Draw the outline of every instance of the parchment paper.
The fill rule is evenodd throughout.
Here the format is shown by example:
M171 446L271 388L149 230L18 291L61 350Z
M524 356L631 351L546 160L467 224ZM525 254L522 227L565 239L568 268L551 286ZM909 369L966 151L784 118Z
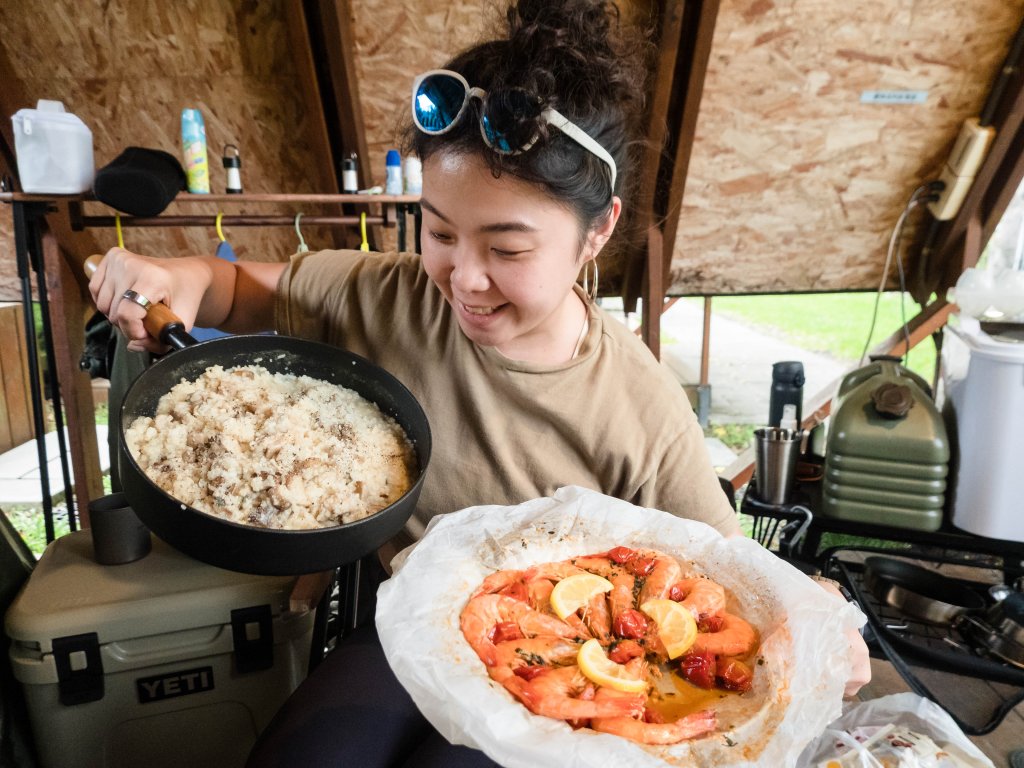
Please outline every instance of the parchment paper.
M434 518L422 540L394 558L395 574L379 589L376 622L383 648L393 671L430 723L451 742L476 747L507 768L692 765L694 766L793 766L803 747L841 713L842 692L849 673L847 630L864 624L864 616L855 606L843 603L750 539L726 539L707 525L631 504L577 487L565 487L548 497L509 507L479 506ZM471 593L490 572L602 551L617 546L654 548L672 555L727 587L738 601L737 611L760 630L762 645L751 692L727 698L735 704L719 715L720 731L708 737L672 746L646 746L532 714L491 678L459 630L459 616Z

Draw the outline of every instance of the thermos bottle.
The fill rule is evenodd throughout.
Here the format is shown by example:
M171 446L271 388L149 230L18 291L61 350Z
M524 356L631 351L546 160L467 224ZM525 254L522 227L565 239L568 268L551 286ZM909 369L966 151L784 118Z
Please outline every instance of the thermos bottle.
M802 410L803 386L805 381L803 365L798 361L784 361L773 364L772 383L770 397L768 426L773 427L781 426L784 408L788 404L795 405L796 411L796 421L798 428L802 421Z

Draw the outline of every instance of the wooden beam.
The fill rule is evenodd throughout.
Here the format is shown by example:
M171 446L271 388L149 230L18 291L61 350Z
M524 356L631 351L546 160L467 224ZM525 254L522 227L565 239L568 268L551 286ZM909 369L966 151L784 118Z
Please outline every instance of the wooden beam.
M950 314L957 308L943 299L936 301L922 309L920 313L907 322L910 345L908 347L902 326L870 350L870 355L890 355L903 356L910 349L931 336L947 323ZM833 399L842 380L850 371L846 371L805 401L804 414L801 425L802 429L809 430L821 423L829 416ZM754 470L754 449L748 446L720 475L730 482L735 491L750 481Z
M64 407L74 479L75 508L83 527L88 527L88 502L103 495L103 486L96 435L91 378L80 369L78 364L84 347L84 318L90 306L83 298L77 281L52 232L46 231L42 237L43 260L54 347L56 372L60 385L60 393L51 393L54 398L59 396ZM68 508L72 508L72 500L68 499Z
M661 228L652 225L648 230L647 244L648 264L645 274L646 289L642 309L642 339L656 358L660 360L660 333L662 308L664 303L664 288L661 277L660 263L664 249ZM655 297L662 297L657 303Z
M636 276L640 273L640 292L644 307L644 339L656 354L660 356L660 313L669 279L683 195L719 6L719 0L694 0L690 2L666 0L661 20L658 58L647 125L648 147L642 170L641 187L637 199L638 217L650 229L661 228L661 254L653 254L650 249L651 239L648 235L644 254L634 252L624 278L623 297L627 310L635 306Z
M719 0L701 0L701 2L685 2L686 18L684 25L685 38L681 43L680 66L675 81L673 96L678 105L670 108L670 114L678 117L673 138L674 150L671 168L662 168L662 173L668 173L668 179L660 181L659 197L664 200L664 242L663 281L668 285L689 165L707 70L719 8Z
M358 89L358 75L355 58L356 44L353 29L355 22L350 0L305 0L309 19L309 34L314 56L320 65L320 95L334 160L333 171L339 188L341 188L341 160L354 152L357 156L359 188L366 188L372 185L373 168L363 127L364 121ZM368 236L372 250L381 239L378 228L371 227ZM345 233L350 247L359 247L358 233L350 230Z
M289 46L297 75L297 81L305 108L315 117L311 121L312 152L315 157L321 158L321 162L314 164L320 176L314 188L330 193L338 193L341 188L339 181L339 159L334 153L327 128L324 112L324 104L309 32L308 19L302 0L286 0L285 18L288 28ZM351 244L352 234L343 230L331 229L331 237L335 248L344 248ZM339 204L336 212L341 213L342 209Z
M710 353L710 339L712 315L712 297L708 296L704 298L703 327L701 351L700 373L699 384L706 387L709 383Z
M637 192L632 203L632 214L636 232L645 232L652 226L661 226L655 215L655 197L660 168L664 158L664 149L668 139L669 124L668 119L683 23L685 3L674 0L665 0L657 26L658 47L646 114L644 151L640 165ZM627 255L629 262L623 279L622 295L626 311L635 311L637 300L642 297L645 265L649 255L649 243L645 241L631 248Z
M1017 65L1009 70L1013 76L1002 91L1001 104L994 112L992 125L996 130L996 136L988 153L977 173L970 189L956 216L949 222L936 222L931 218L931 226L922 228L926 233L913 244L911 256L919 263L912 271L913 283L910 290L920 300L934 292L943 293L945 289L955 284L964 263L961 257L968 226L973 217L980 217L982 228L982 250L1024 176L1024 162L1020 159L1024 148L1024 69Z

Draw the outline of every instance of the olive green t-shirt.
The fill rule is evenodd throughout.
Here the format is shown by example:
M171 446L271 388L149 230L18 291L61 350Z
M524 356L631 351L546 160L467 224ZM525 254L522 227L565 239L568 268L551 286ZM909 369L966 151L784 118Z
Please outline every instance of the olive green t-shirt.
M387 369L408 387L426 411L433 438L432 455L416 511L407 528L418 539L432 516L482 504L510 505L551 494L561 486L578 485L646 507L705 522L726 533L736 530L735 515L719 485L703 442L703 435L682 388L631 331L591 304L589 330L577 358L557 365L518 362L505 357L493 347L478 346L462 333L449 304L423 270L417 254L368 254L358 251L321 251L294 255L278 286L275 323L279 332L341 346Z

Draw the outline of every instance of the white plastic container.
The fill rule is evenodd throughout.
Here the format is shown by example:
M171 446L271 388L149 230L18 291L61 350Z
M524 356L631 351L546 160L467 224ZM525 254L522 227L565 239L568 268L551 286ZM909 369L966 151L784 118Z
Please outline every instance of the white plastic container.
M21 109L12 117L18 170L22 188L26 193L77 194L91 189L95 173L92 132L79 117L66 112L62 102L40 99L36 109Z
M243 765L254 740L305 675L313 627L313 612L287 613L294 578L253 576L219 569L188 558L154 537L152 551L143 559L123 565L101 566L94 561L89 530L64 535L49 546L5 617L14 676L23 687L41 768L223 768Z
M1024 507L1021 502L1021 458L1024 454L1024 344L999 341L981 331L979 323L972 318L961 318L958 324L950 324L945 327L942 351L943 410L951 437L955 437L954 461L950 472L954 487L952 498L952 522L956 527L977 535L1024 543Z

